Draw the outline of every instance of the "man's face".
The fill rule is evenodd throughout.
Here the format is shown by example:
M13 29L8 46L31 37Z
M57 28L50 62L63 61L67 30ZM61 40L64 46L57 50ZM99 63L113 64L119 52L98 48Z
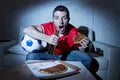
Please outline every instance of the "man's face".
M67 13L63 11L55 11L53 15L53 20L54 24L59 32L60 34L64 34L65 32L66 26L67 26L69 22L69 18L67 17Z

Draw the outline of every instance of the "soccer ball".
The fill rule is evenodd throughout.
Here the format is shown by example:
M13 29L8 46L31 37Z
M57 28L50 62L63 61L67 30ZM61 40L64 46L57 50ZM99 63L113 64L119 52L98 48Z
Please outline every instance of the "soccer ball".
M24 35L21 41L21 45L24 50L28 52L32 52L35 53L39 52L39 51L42 47L42 41L41 40L37 40L32 38L27 35Z

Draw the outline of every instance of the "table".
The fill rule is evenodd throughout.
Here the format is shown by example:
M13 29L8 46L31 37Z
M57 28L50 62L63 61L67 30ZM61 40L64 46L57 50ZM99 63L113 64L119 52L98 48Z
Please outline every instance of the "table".
M38 77L37 77L34 75L26 64L25 64L21 66L16 66L12 68L7 68L0 70L0 76L1 74L0 79L3 80L43 80L41 79ZM96 80L94 76L88 71L80 61L64 61L71 64L72 64L81 68L80 73L65 77L57 79L50 79L53 80ZM37 60L32 60L35 61ZM46 80L48 80L47 78Z
M63 61L63 62L76 66L80 68L79 73L78 73L68 76L62 78L58 78L55 80L97 80L95 78L87 69L80 61ZM34 63L38 62L38 64L40 60L30 60L27 62L34 62L32 63L36 62ZM28 67L31 68L31 66ZM32 65L34 65L33 63ZM32 70L31 69L31 71L32 71ZM57 75L56 74L56 76L57 76ZM44 79L44 78L43 77L43 79ZM46 80L47 80L47 79L46 78Z
M0 69L0 80L39 80L39 78L35 77L29 69L25 63L24 65L12 67L13 68L4 68Z

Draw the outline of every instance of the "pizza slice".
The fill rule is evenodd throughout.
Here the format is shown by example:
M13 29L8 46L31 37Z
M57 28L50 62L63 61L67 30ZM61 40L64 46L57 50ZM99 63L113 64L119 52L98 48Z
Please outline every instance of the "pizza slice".
M65 65L61 64L58 64L52 67L49 67L44 69L40 69L39 71L45 73L52 74L56 74L61 73L67 71L67 67Z
M75 44L80 43L80 41L86 37L85 35L79 32L78 33L73 39L74 43Z

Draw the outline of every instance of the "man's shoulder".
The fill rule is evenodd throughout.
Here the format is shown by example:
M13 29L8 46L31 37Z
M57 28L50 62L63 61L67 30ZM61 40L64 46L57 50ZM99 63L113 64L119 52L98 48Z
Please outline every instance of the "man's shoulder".
M46 26L51 25L53 25L53 22L45 22L47 23L43 23L39 25L45 26L48 25Z
M69 23L69 28L68 26L67 31L69 35L73 35L73 36L77 34L78 33L78 29L74 26L70 24Z
M49 22L41 24L41 26L43 30L43 32L49 35L54 34L56 31L55 27L53 22Z
M69 25L69 30L75 32L73 31L78 32L78 29L74 26L70 24Z
M45 29L54 29L54 27L55 27L53 22L47 22L39 25L41 26L41 27Z

